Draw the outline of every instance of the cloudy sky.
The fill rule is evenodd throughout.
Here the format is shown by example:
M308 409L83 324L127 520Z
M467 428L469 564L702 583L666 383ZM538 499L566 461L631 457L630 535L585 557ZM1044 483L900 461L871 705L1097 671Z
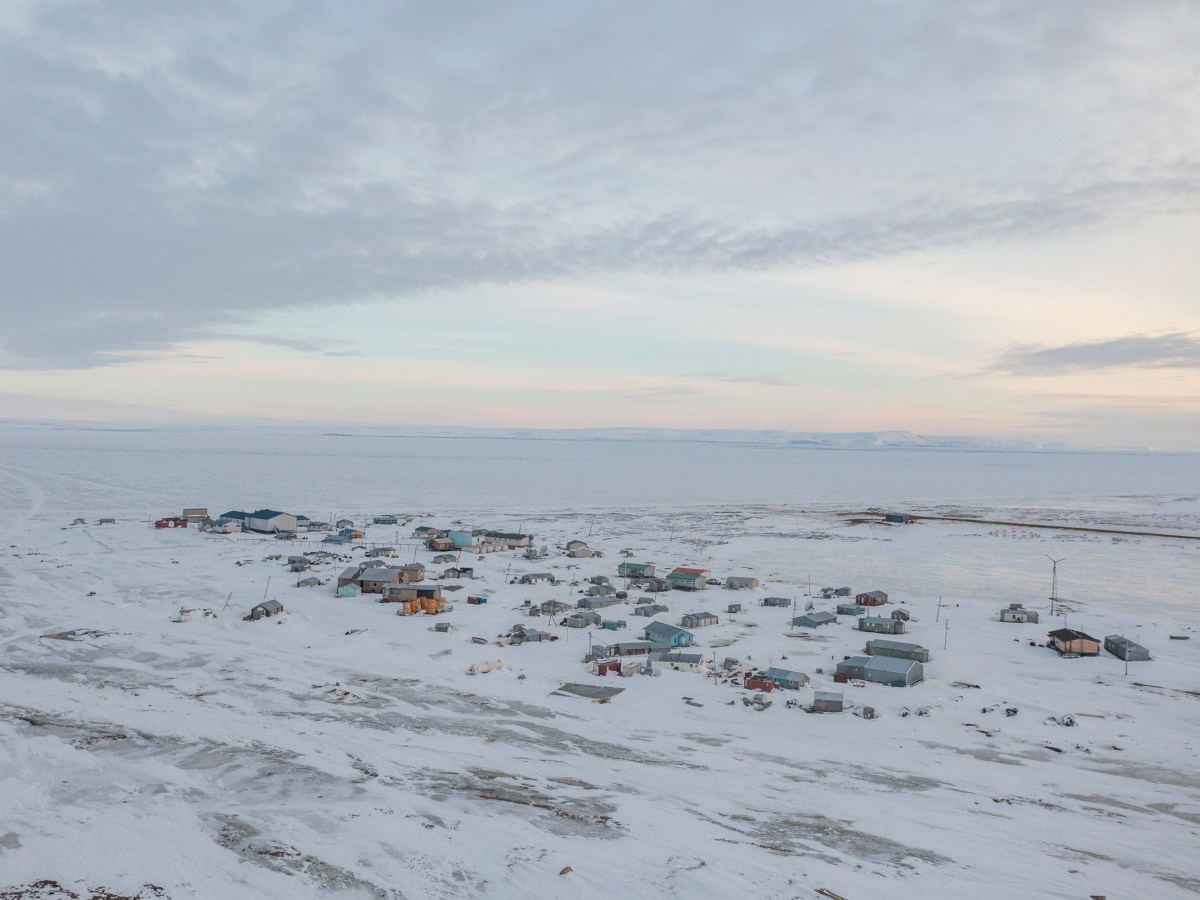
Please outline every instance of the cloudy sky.
M852 431L888 429L1200 451L1200 7L1189 3L547 3L21 2L0 5L0 416L126 418L200 415L373 423L535 427L642 426Z

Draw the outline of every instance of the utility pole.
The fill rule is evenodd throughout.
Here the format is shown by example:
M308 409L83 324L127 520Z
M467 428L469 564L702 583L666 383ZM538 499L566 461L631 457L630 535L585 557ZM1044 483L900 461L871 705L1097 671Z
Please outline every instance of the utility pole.
M943 650L947 649L948 645L948 637L949 621L949 617L945 623L944 634L944 645Z
M935 617L935 623L940 621L940 610L942 607L942 597L940 594L937 607L937 613Z

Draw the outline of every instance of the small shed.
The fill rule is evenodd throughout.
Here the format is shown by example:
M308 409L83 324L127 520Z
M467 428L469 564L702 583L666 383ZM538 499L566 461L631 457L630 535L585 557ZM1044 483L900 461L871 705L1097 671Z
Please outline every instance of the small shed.
M1105 650L1121 659L1128 661L1148 661L1150 657L1148 650L1144 647L1122 636L1116 635L1110 635L1105 638L1104 643Z
M699 611L686 614L682 616L681 622L681 626L685 628L705 627L718 624L718 617L711 613L704 611Z
M362 590L358 584L348 583L339 586L336 590L336 596L340 598L356 598L361 596Z
M742 603L730 603L727 607L726 614L736 614L742 612Z
M284 613L284 608L278 600L271 599L261 602L250 610L250 620L256 620L272 617Z
M813 713L841 713L844 709L844 694L839 692L832 692L816 691L812 708Z
M894 634L903 634L905 629L903 621L889 617L864 616L858 619L858 631Z
M906 622L910 621L910 614L907 609L900 608L893 611L890 616L897 621Z
M825 625L836 624L838 620L835 615L827 611L813 611L793 618L791 624L796 627L814 628Z

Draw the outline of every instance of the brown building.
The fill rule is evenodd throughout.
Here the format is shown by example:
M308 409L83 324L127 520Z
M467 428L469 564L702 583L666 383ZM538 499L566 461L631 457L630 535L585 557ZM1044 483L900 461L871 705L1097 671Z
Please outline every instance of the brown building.
M1068 657L1085 656L1098 656L1100 651L1100 641L1082 632L1072 629L1063 628L1049 633L1050 644L1060 655Z

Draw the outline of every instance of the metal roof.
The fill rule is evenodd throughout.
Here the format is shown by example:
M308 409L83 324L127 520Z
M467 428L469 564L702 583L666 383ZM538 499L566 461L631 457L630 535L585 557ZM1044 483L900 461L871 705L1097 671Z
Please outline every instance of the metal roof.
M915 666L921 665L918 661L895 657L879 656L866 657L865 669L869 671L884 671L899 674L906 674Z
M770 680L777 680L798 681L806 684L809 680L809 676L802 672L773 667L763 672L760 677Z
M883 639L874 639L867 642L870 648L882 648L910 652L927 652L926 648L916 644Z

